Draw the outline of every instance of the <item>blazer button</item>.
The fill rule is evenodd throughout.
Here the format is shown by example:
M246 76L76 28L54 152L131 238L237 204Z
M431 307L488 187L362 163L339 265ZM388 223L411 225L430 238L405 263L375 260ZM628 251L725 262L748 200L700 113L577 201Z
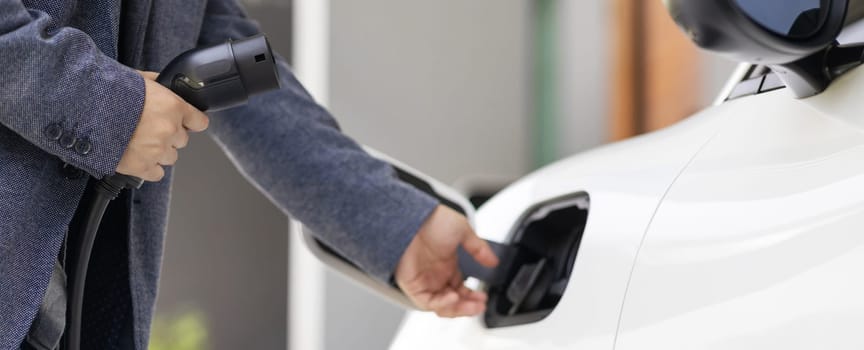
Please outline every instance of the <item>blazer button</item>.
M73 147L74 146L76 142L76 138L70 133L63 133L63 135L59 138L58 143L63 147L68 149Z
M89 140L90 139L84 138L82 138L77 140L77 142L75 142L74 149L78 154L83 156L88 154L90 153L92 149L92 145Z
M55 141L60 139L63 134L63 130L60 124L56 123L52 123L45 127L43 131L44 135L50 139Z
M83 177L84 173L83 171L67 163L63 163L61 167L61 173L66 179L71 180L75 180L79 179Z

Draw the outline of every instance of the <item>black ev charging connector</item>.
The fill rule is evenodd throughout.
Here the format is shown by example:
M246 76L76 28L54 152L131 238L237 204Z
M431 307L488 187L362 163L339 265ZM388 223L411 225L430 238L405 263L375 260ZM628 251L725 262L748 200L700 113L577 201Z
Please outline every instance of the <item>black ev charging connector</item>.
M257 36L216 46L188 51L179 55L166 66L157 78L157 82L167 87L190 104L203 111L220 110L245 103L251 95L279 88L278 76L272 52L266 38L262 35Z
M180 55L170 62L158 77L157 81L200 110L209 111L223 109L245 103L250 96L279 88L279 82L274 55L264 34L251 37L210 47L190 50ZM81 335L83 304L86 276L90 258L98 230L109 203L119 195L123 189L138 189L143 183L142 179L122 174L117 174L101 179L93 188L90 201L80 217L79 244L75 253L77 257L69 285L69 306L67 314L66 345L68 350L79 350L81 346Z

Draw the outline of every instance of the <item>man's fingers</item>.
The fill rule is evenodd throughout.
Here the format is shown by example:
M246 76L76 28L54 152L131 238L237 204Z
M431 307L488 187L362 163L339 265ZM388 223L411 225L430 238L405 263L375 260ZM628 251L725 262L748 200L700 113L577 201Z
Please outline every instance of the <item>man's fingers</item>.
M135 176L150 182L160 181L165 175L163 167L172 165L176 162L178 157L177 150L186 146L188 142L188 131L202 131L207 128L209 121L207 116L155 81L159 74L154 72L138 71L144 79L146 92L143 109L136 128L116 168L119 173Z
M188 131L187 133L185 129L184 130L180 130L175 136L172 146L177 149L181 149L186 147L188 144L189 140L189 136Z
M435 310L436 314L441 317L447 317L451 318L455 317L472 316L482 313L485 309L485 303L477 301L464 299L461 299L457 302L453 303L442 309Z
M498 263L498 259L488 244L476 236L465 217L440 205L418 231L416 236L403 254L395 273L396 280L403 292L421 309L431 311L443 317L474 316L484 311L487 298L485 293L473 291L464 286L462 275L458 269L457 246L462 245L469 254L481 264L491 267Z
M460 280L458 287L447 287L435 293L425 293L414 296L413 301L421 308L435 313L441 317L452 317L473 316L483 312L487 301L487 295L482 292L474 291L462 285Z
M200 132L206 130L209 124L209 118L203 113L190 105L190 109L189 113L184 116L183 121L183 126L189 130L196 132Z
M471 231L464 236L462 244L466 251L480 264L487 267L493 267L498 265L499 260L487 242L481 239L472 231Z
M467 292L448 288L431 296L427 309L434 312L441 317L457 317L477 315L485 310L485 296L481 297L475 296L469 291Z
M464 282L463 276L461 272L458 268L455 268L455 271L453 272L449 281L449 286L458 291L460 288L464 286L463 282Z
M460 297L456 291L448 289L432 295L430 299L429 298L428 308L432 310L438 310L446 308L455 303L459 301Z
M479 291L474 291L472 290L468 293L470 293L467 297L468 300L476 301L484 304L485 305L488 300L488 296L485 292Z
M462 285L459 290L460 298L464 300L476 301L486 304L484 303L489 299L486 293L479 291L475 291Z
M457 305L455 309L455 317L472 316L477 315L485 311L485 302L482 302L470 300L461 300Z
M158 163L160 165L165 166L169 166L175 164L179 157L177 149L176 149L172 147L164 152L162 156Z
M146 175L147 176L142 177L143 180L150 182L156 182L161 181L165 174L163 167L158 165L149 169L149 170Z

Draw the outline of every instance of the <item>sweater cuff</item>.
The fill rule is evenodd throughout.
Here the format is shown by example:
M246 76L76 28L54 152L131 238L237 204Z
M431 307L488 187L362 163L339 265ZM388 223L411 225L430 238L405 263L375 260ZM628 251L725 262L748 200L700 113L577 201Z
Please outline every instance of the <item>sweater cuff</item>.
M374 257L367 262L368 266L363 267L370 275L382 282L389 283L392 279L398 264L403 254L421 227L439 204L437 200L426 194L408 185L394 181L393 188L386 192L393 205L391 209L380 214L376 221L385 224L377 228L381 230L378 239L379 244L370 245L372 251L367 253L369 257Z

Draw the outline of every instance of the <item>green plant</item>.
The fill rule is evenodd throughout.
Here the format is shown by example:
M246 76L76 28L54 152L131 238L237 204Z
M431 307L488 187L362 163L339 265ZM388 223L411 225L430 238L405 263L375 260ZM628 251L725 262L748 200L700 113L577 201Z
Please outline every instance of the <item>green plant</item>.
M197 311L187 311L179 314L173 317L168 317L161 315L157 315L153 323L150 341L149 350L203 350L209 348L207 343L208 333L204 315Z

